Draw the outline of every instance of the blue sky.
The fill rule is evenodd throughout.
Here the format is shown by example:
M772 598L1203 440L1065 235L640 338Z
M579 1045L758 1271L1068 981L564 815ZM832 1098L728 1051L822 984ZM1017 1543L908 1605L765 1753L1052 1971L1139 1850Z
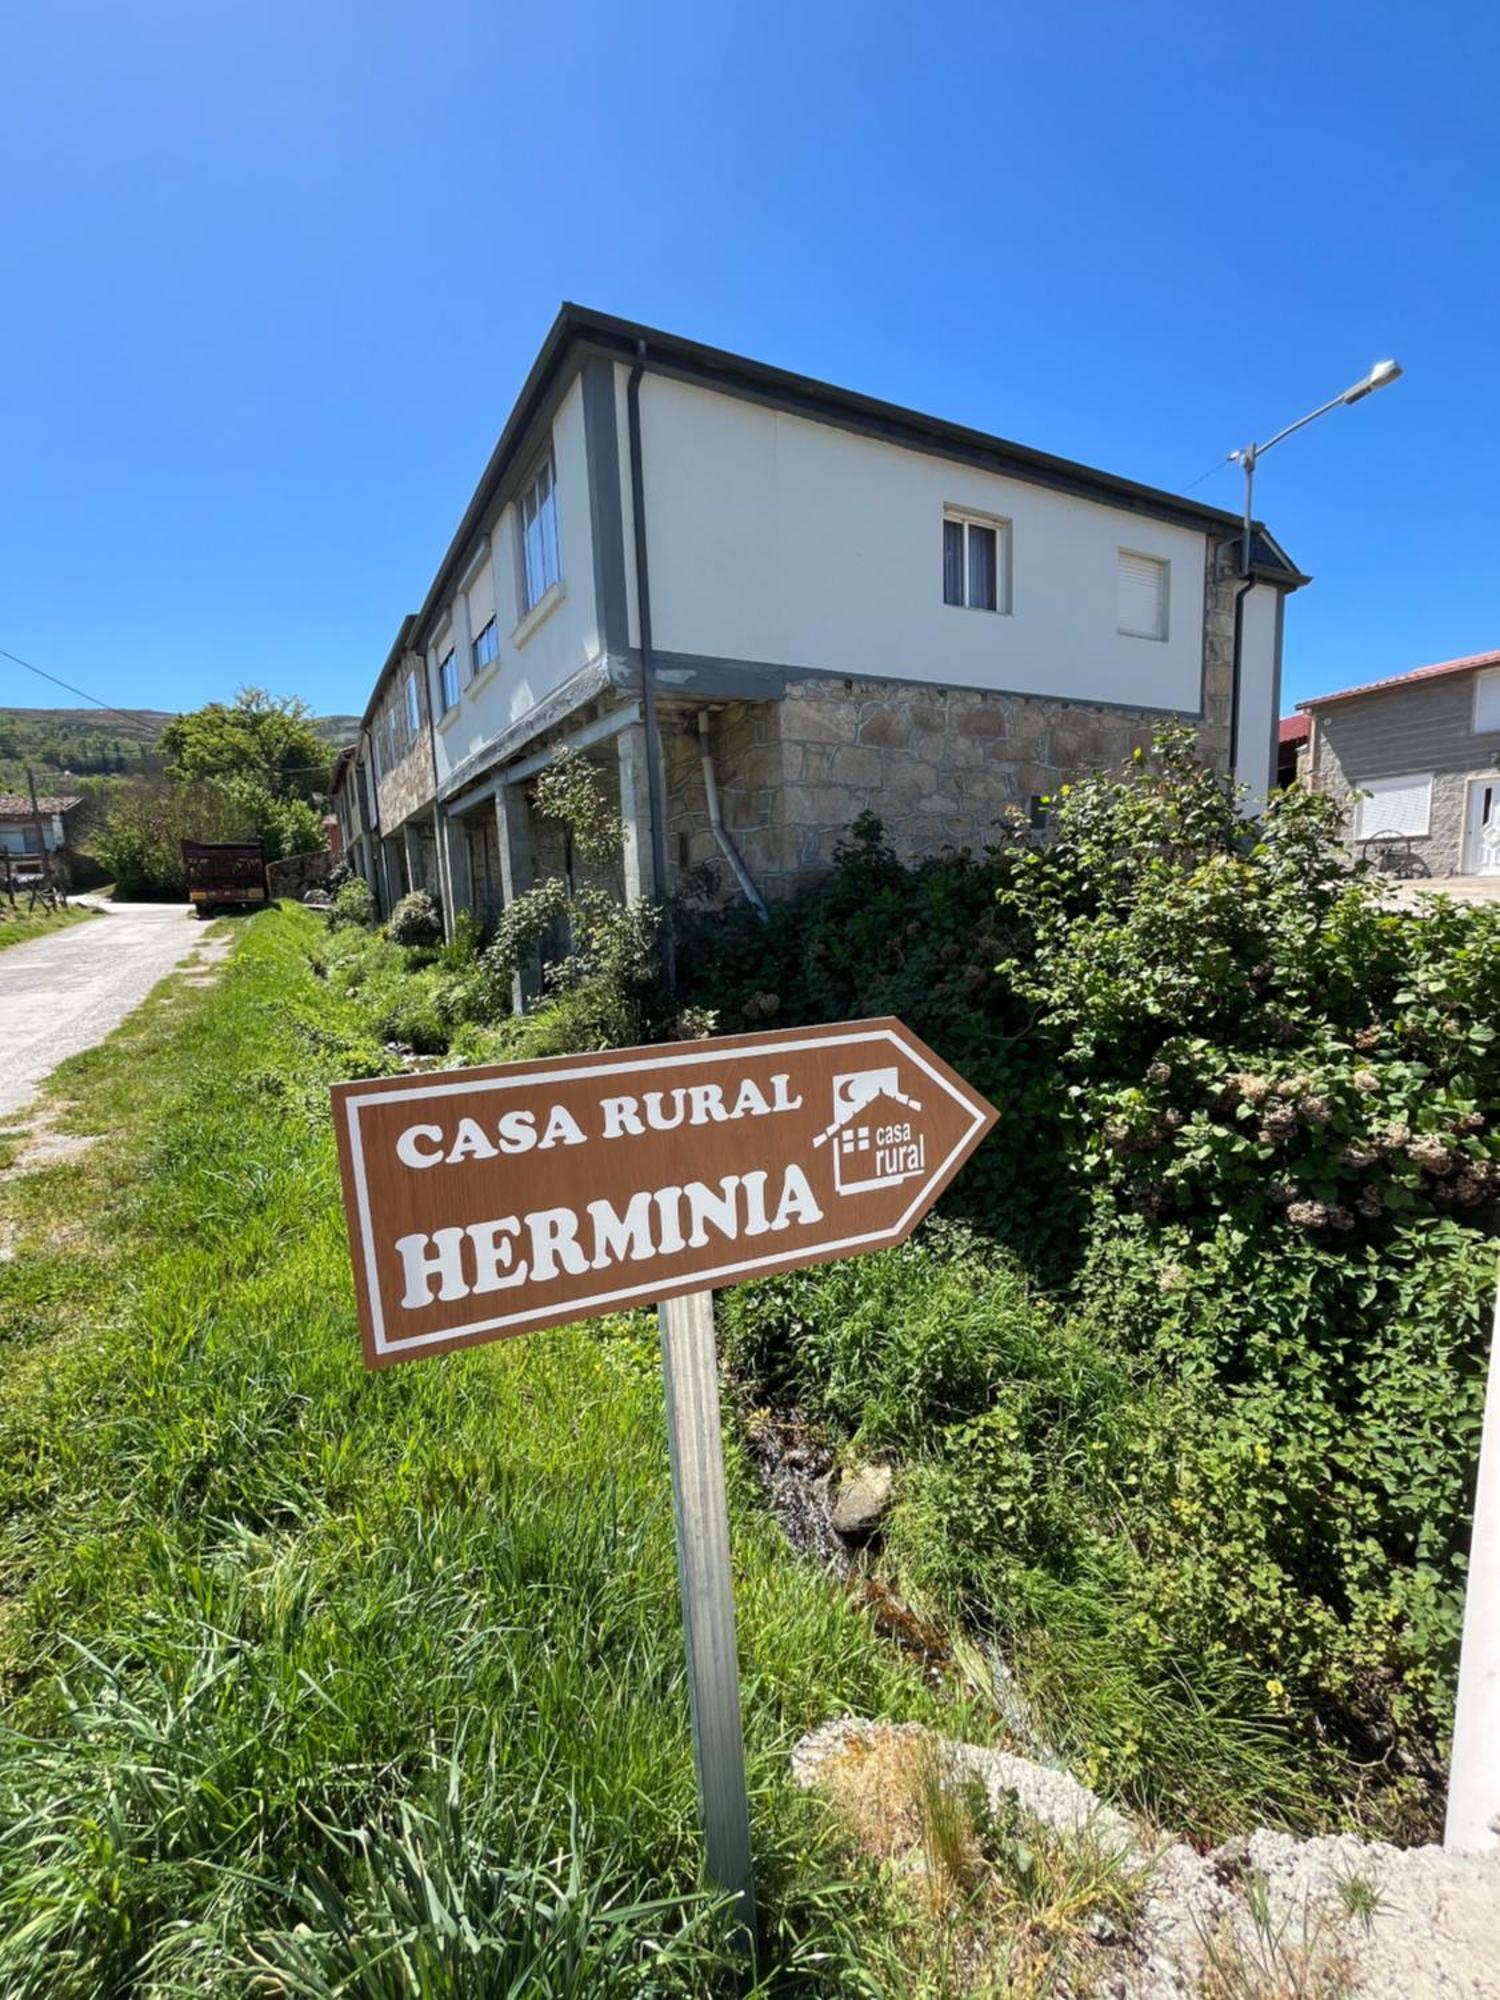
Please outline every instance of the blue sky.
M184 707L254 681L336 711L360 708L403 612L418 602L560 299L577 299L1233 508L1240 488L1226 451L1291 421L1393 353L1406 378L1279 447L1257 473L1257 507L1316 582L1288 610L1288 699L1500 643L1494 452L1500 432L1500 246L1492 100L1500 22L1494 8L1263 4L1243 15L1198 5L738 6L659 0L555 7L331 0L53 0L6 9L0 183L7 273L0 392L0 645L125 706ZM0 659L0 704L68 700Z

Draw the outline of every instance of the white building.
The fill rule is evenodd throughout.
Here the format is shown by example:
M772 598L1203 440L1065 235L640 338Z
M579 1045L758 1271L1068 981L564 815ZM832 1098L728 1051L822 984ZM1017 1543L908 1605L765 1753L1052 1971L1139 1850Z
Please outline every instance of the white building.
M1241 578L1237 517L1102 472L603 314L565 305L553 326L419 611L405 622L371 699L358 758L376 765L354 858L384 897L425 877L447 905L493 911L530 881L534 863L525 785L565 741L617 771L627 834L623 886L651 894L687 864L715 859L732 894L778 895L825 864L840 831L864 808L875 810L906 854L984 843L1008 809L1026 812L1078 771L1122 762L1167 714L1189 719L1208 754L1260 797L1274 780L1284 599L1305 579L1265 530L1256 531L1252 576Z

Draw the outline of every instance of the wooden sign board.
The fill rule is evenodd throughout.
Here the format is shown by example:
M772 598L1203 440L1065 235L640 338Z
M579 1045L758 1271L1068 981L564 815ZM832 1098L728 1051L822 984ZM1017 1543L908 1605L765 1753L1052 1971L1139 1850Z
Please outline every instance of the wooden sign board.
M367 1365L378 1367L892 1245L906 1238L994 1124L998 1114L898 1020L880 1019L333 1086L335 1120Z

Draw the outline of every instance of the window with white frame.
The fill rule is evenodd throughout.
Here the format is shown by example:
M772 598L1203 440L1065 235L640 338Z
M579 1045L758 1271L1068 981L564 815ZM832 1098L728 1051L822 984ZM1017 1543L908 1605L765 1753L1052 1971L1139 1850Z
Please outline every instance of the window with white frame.
M1500 732L1500 669L1490 669L1477 674L1475 682L1473 716L1473 730L1477 733Z
M471 642L471 672L475 675L496 658L498 651L498 637L496 620L492 615Z
M420 699L416 671L408 671L405 683L405 704L407 728L411 739L415 739L420 730L421 720Z
M1002 612L1010 611L1010 525L1008 521L945 509L943 524L943 603L963 608Z
M1162 641L1168 638L1170 564L1164 559L1121 548L1117 551L1117 628L1121 634Z
M1360 798L1356 812L1354 835L1358 842L1385 833L1419 837L1429 833L1433 779L1431 774L1362 780L1355 787L1367 795Z
M467 607L469 641L468 654L462 665L466 682L497 656L498 634L494 571L487 543L463 591Z
M549 453L518 502L523 613L531 611L561 578L556 484L553 463Z
M460 689L455 648L450 643L439 662L439 680L444 713L450 711L458 702Z

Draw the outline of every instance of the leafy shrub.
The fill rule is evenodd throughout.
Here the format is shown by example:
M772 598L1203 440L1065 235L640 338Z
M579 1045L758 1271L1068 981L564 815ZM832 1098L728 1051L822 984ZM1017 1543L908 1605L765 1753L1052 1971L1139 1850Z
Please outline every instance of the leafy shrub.
M392 942L407 948L435 947L443 942L443 929L441 912L437 903L430 893L423 888L409 892L396 903L387 922L386 931Z
M658 906L640 899L628 902L608 888L573 883L573 879L549 878L508 905L480 962L489 983L490 1006L498 1015L500 994L509 992L513 977L541 958L546 999L529 1028L518 1031L529 1054L566 1052L632 1044L653 1039L669 1012L660 991L657 951L661 914ZM597 774L582 755L566 752L538 780L533 805L538 816L563 827L570 853L602 869L616 865L623 840L623 824L605 797Z
M344 882L335 893L332 907L331 922L334 927L354 925L365 929L373 927L377 915L374 896L368 885L360 877L354 876Z
M693 996L714 999L728 1028L891 1012L905 1019L1001 1106L1001 1125L951 1199L1012 1253L927 1235L924 1247L731 1294L723 1316L751 1391L818 1411L837 1433L904 1460L888 1550L902 1584L932 1606L1002 1641L1050 1732L1090 1777L1206 1827L1269 1812L1300 1821L1374 1788L1366 1809L1407 1835L1431 1829L1456 1660L1500 1190L1500 913L1429 899L1414 911L1393 910L1343 852L1331 802L1294 791L1252 820L1174 728L1122 776L1087 778L1057 800L1053 840L902 868L868 819L854 827L832 875L751 932L735 914L679 917L679 956Z
M1133 1211L1214 1221L1228 1211L1318 1237L1379 1234L1388 1214L1480 1210L1500 1193L1500 1140L1491 1124L1500 1096L1500 913L1431 901L1419 915L1387 909L1373 880L1343 865L1337 802L1298 790L1276 795L1249 836L1227 785L1195 760L1187 732L1175 728L1159 737L1155 759L1122 780L1092 779L1060 800L1055 842L1022 855L1000 898L1017 931L1001 976L1038 1013L1038 1039L1069 1084L1060 1113L1077 1164Z

